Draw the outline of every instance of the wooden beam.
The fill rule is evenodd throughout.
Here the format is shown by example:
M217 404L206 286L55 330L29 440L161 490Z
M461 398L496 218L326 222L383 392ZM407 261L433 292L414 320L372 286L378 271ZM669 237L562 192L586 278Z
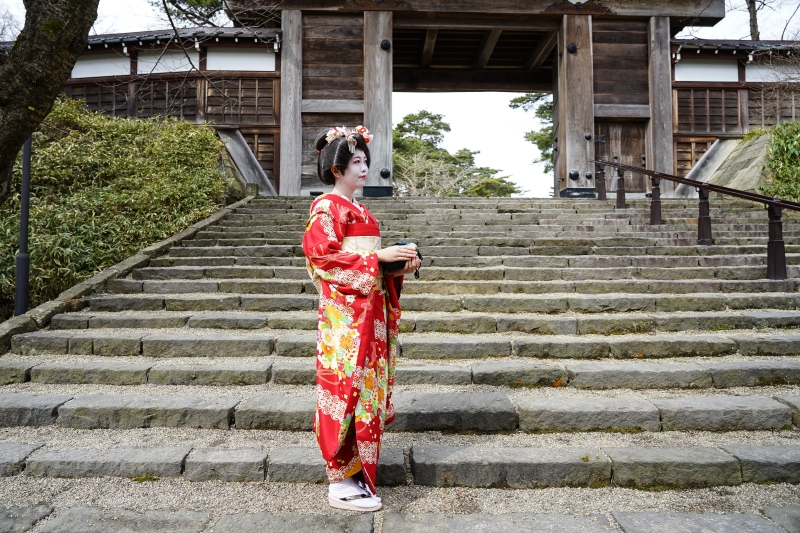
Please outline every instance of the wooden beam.
M364 124L374 136L370 144L371 162L365 187L391 186L393 182L391 178L392 164L392 102L393 80L393 54L391 49L387 50L382 49L381 44L383 40L392 41L392 29L393 13L389 11L366 11L364 15ZM381 169L389 169L390 179L381 177Z
M526 64L526 68L531 69L538 69L546 59L557 43L557 39L558 35L557 32L552 32L543 39L532 53Z
M332 100L310 99L302 99L302 113L364 113L364 100Z
M587 2L578 7L566 2L554 2L550 0L387 0L380 1L368 0L283 0L277 3L272 0L227 0L231 10L237 17L256 17L266 8L275 10L359 11L381 11L500 14L523 15L547 14L558 15L579 11L584 14L642 16L698 17L699 24L707 24L717 22L725 16L725 0L671 0L667 2L660 0L640 0L636 2L618 2L607 4L596 2Z
M494 29L489 31L485 34L478 53L474 66L475 69L481 69L485 68L498 41L503 30L498 29Z
M486 30L499 29L511 31L555 31L558 27L558 22L545 20L541 21L520 22L516 21L496 21L474 20L440 19L398 19L393 26L397 29L441 29Z
M435 47L436 40L438 35L438 29L427 29L426 36L422 56L420 63L420 67L430 67Z
M650 119L646 129L646 164L649 169L674 175L674 160L672 151L673 121L670 47L670 22L668 17L652 17L649 22L648 29ZM661 184L663 196L672 197L674 189L672 182L666 180Z
M434 92L470 92L493 91L532 92L551 92L553 88L550 70L541 71L517 70L488 70L432 69L398 68L394 70L394 91Z
M302 12L297 10L283 10L282 15L282 33L281 64L282 68L280 112L281 120L280 153L281 157L279 182L280 186L279 195L284 196L299 196L301 191L302 149Z
M650 118L650 105L634 105L612 104L594 104L594 112L595 118Z

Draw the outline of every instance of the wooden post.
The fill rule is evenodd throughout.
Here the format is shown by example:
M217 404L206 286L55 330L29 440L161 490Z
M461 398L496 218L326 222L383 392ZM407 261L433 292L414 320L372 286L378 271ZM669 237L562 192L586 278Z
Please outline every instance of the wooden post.
M371 163L364 190L364 196L392 196L392 108L393 72L392 33L393 12L389 11L364 11L364 124L374 136L370 144ZM386 49L382 47L383 41L388 41L390 48Z
M670 55L670 28L669 17L657 16L650 18L648 28L649 74L649 93L650 115L646 130L646 142L647 168L653 170L674 175L673 162L673 110L671 62ZM674 184L670 181L666 181L662 192L668 197L673 196Z
M602 165L596 175L596 184L598 199L603 201L607 200L607 195L605 177L605 171Z
M712 245L712 236L709 201L709 191L704 188L699 188L699 206L698 229L698 244L703 245Z
M650 217L650 225L661 225L662 223L661 201L660 196L660 178L653 177L651 178L652 186L651 208Z
M566 197L581 197L594 198L594 188L584 175L593 167L588 161L593 158L594 143L586 143L586 134L594 136L592 20L590 15L564 15L558 43L559 61L559 102L558 111L561 115L559 123L559 156L564 166L559 165L559 173L568 179L561 182L563 188L559 195ZM577 179L569 178L570 174Z
M769 237L767 250L768 276L769 280L783 280L787 279L787 275L785 251L784 242L782 238L782 208L779 206L768 205L769 222L768 233Z
M617 184L616 209L627 209L624 173L620 174L619 169L616 170L617 176Z
M301 191L302 157L302 121L301 117L302 95L302 12L298 10L283 10L282 15L281 81L280 118L281 122L280 149L281 160L279 181L280 185L279 196L299 196Z

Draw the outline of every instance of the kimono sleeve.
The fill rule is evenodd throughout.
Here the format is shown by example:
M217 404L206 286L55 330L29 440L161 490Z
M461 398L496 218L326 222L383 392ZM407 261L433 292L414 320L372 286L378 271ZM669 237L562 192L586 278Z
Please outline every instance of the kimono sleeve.
M377 255L374 250L363 250L356 253L342 251L342 243L344 236L344 226L346 222L342 221L336 206L330 200L322 199L313 204L303 239L303 251L315 275L329 283L336 285L338 291L347 294L357 294L368 295L376 284L380 267Z

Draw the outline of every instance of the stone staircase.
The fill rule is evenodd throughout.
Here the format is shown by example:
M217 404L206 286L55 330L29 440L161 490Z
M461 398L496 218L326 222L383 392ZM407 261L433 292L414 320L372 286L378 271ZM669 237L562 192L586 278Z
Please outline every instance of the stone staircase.
M404 309L395 401L398 417L386 434L378 473L385 509L374 516L346 517L327 508L324 467L310 430L315 401L313 386L317 296L307 274L300 244L311 198L255 199L124 279L109 280L106 293L86 297L82 311L54 316L48 330L14 336L10 353L0 356L0 468L0 495L22 531L76 531L124 531L134 523L138 531L374 531L379 532L491 531L759 531L800 531L800 331L800 218L783 217L789 280L766 280L767 218L762 206L736 201L712 201L714 246L696 246L696 201L664 200L664 226L650 226L647 202L634 200L625 211L601 201L518 199L369 199L366 203L381 222L385 243L414 239L426 256L419 281L407 276L400 303Z

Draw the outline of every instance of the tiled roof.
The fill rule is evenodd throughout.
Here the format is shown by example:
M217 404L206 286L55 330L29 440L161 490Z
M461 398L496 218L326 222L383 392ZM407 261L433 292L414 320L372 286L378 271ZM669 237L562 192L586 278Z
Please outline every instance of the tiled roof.
M768 51L767 50L789 51L800 50L800 41L755 40L719 40L697 39L672 39L671 44L679 46L685 50L691 50L700 49L713 51L716 50Z

